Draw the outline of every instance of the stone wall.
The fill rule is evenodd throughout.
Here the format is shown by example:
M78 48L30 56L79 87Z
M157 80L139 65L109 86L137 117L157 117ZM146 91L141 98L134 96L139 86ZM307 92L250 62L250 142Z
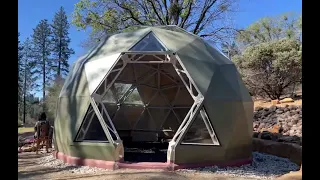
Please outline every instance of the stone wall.
M267 131L279 133L285 136L295 136L302 137L302 106L291 105L287 105L283 107L278 106L264 107L266 108L261 107L257 107L255 108L253 124L254 129L254 132L260 132ZM278 131L280 132L275 132Z

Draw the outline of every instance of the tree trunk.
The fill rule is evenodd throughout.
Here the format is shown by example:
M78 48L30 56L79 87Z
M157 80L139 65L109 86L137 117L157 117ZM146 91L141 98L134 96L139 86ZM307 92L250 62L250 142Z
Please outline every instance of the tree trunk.
M46 85L46 68L45 63L45 59L43 56L43 63L42 61L43 65L42 63L43 77L43 107L42 107L44 112L45 109L45 104L44 106L45 97L46 93L45 95Z

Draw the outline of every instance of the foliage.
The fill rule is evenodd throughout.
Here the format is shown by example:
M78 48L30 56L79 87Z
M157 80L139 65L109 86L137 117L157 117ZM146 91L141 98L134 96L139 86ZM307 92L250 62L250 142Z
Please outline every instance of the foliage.
M28 37L23 43L23 48L20 52L20 53L22 57L19 61L20 61L19 66L19 79L21 79L20 86L20 94L19 113L23 119L24 123L25 121L25 117L23 113L25 113L25 107L27 110L28 103L26 99L26 98L31 92L33 90L38 87L37 86L36 81L36 76L35 78L34 73L35 61L33 60L33 56L32 47L33 49L32 43Z
M23 46L24 48L22 52L23 52L23 75L25 82L25 94L27 95L33 90L38 88L38 84L36 84L37 76L36 78L35 73L36 73L34 69L36 67L36 63L38 63L34 60L33 47L33 43L29 38L25 38L27 39L23 42Z
M48 89L48 92L47 97L46 97L44 102L46 107L46 111L48 119L48 120L52 121L55 119L56 107L58 98L63 85L65 80L59 76L58 75L52 84Z
M245 47L256 45L260 43L271 42L269 41L279 40L284 38L295 39L300 39L301 35L301 24L302 26L301 15L299 19L294 13L286 13L276 17L267 17L263 18L256 22L252 24L247 28L239 33L237 37L237 43Z
M18 109L20 113L21 109L20 106L22 102L23 86L23 79L22 75L23 76L22 72L23 72L22 68L23 66L22 57L23 59L23 54L22 52L23 48L22 44L21 44L19 39L20 35L20 33L18 33Z
M234 11L237 0L205 0L201 1L189 0L138 0L134 1L130 0L80 0L75 6L72 23L80 29L92 28L91 40L98 41L107 34L116 33L122 31L126 31L137 28L139 26L172 25L176 25L202 37L209 39L215 42L220 42L229 37L234 31L232 24L227 21L230 14Z
M222 51L230 60L233 56L238 55L240 54L240 50L236 43L233 41L230 43L226 42L222 43Z
M73 53L74 55L74 51L72 48L68 48L71 41L68 30L69 30L70 26L66 13L63 7L60 7L60 10L56 13L54 17L52 26L53 36L53 48L54 66L57 75L60 76L64 73L68 73L69 67L68 60Z
M52 59L50 59L50 56L53 48L52 37L52 31L50 26L47 20L45 19L40 21L40 22L33 31L34 31L32 36L33 44L33 57L35 61L37 66L35 67L36 71L35 72L38 76L39 77L37 78L42 77L42 89L43 97L46 97L46 86L48 85L51 75L53 63Z
M301 74L302 62L302 54L301 43L299 40L284 38L285 39L275 40L248 47L241 55L234 56L233 60L238 67L242 75L245 82L251 93L266 97L273 99L279 99L281 95L283 95L288 88L296 83L301 81L302 73Z

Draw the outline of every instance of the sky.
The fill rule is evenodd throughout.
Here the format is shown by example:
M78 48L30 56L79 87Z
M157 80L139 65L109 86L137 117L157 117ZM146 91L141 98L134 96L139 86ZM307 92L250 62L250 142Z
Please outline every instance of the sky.
M65 8L70 22L72 13L74 9L74 4L80 0L18 0L18 30L20 33L20 41L23 42L26 38L31 36L33 32L33 28L43 19L47 19L51 22L54 16L55 12L57 12L62 5ZM302 0L239 0L238 10L237 14L234 18L235 25L239 28L244 28L248 26L252 23L264 17L269 16L274 16L279 15L283 13L289 12L302 13ZM74 62L78 57L85 53L84 49L79 45L88 37L88 33L83 31L84 30L79 31L76 27L72 26L69 31L71 40L70 47L74 49L75 53L69 60L70 64ZM36 93L36 96L41 96L41 93Z

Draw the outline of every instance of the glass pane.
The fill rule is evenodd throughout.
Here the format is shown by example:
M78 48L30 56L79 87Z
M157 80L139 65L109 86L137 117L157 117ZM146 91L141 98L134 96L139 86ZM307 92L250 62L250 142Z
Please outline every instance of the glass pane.
M129 50L132 51L166 51L167 49L163 46L162 45L155 36L154 33L151 32L148 34L133 47Z
M100 123L96 115L95 115L92 120L89 126L87 131L84 136L83 140L94 141L108 141L106 136Z
M111 119L113 119L116 112L118 108L118 106L117 105L104 103L106 109Z
M141 130L152 131L156 131L157 127L156 129L156 125L155 123L151 117L147 109L145 109L145 110L140 118L137 123L137 125L136 125L134 130Z
M109 89L106 94L102 99L102 102L105 103L112 104L116 104L117 103L115 98L111 90Z
M134 70L133 69L132 64L127 64L118 77L117 76L116 82L129 83L134 83L136 81L135 78Z
M157 129L161 129L161 126L168 114L170 110L171 109L166 109L152 108L148 108L148 109L150 113L152 118L156 124L157 125Z
M203 144L207 144L214 145L213 140L212 140L208 130L199 112L195 119L190 128L185 135L185 136L183 139L181 144L186 143L192 143Z
M158 91L156 95L149 104L150 107L168 107L170 106L169 102L166 101L162 95L161 95Z
M143 103L141 99L140 95L136 87L129 96L125 99L124 104L132 104L143 105Z
M171 105L173 105L173 103L177 94L178 90L178 87L171 87L173 88L168 88L161 90L161 93L164 95Z
M177 119L173 112L171 110L169 115L163 124L162 127L163 130L173 130L171 131L176 132L178 129L180 125L180 124Z
M173 110L175 113L180 122L182 122L186 116L189 111L191 107L189 108L174 108Z
M76 138L76 141L81 141L85 140L90 141L108 141L108 140L97 116L91 105L90 105L87 113L80 128L79 132ZM109 121L108 123L107 118L105 114L103 112L102 115L107 125L111 127ZM117 137L110 131L109 131L114 140ZM99 104L98 108L100 112L102 107Z
M137 87L139 92L140 92L141 99L144 103L145 104L151 103L150 102L155 94L157 93L157 90L154 89L146 86L141 86L141 85Z
M119 101L121 97L122 98L125 93L129 90L132 85L132 84L116 83L114 85L115 90L117 95L116 95L118 99Z
M187 89L185 88L180 88L180 91L178 93L176 98L174 102L174 106L177 107L191 107L194 102L194 101L191 96Z

